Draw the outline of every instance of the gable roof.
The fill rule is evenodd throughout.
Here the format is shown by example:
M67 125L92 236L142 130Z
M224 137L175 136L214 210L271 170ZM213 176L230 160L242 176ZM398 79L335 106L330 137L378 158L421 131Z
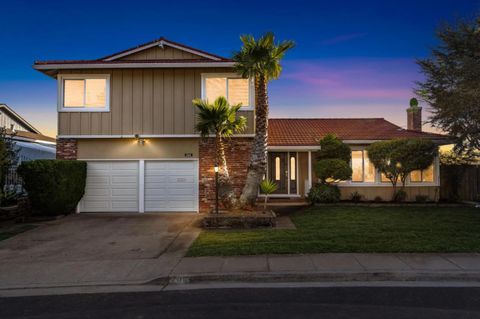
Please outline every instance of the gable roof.
M268 146L318 146L318 141L328 133L332 133L336 135L341 139L345 141L363 141L370 142L380 140L386 140L398 138L426 138L445 143L448 139L448 136L433 133L409 130L404 129L382 118L316 118L312 119L269 119L268 140Z
M37 61L34 62L33 68L52 76L56 74L56 71L60 69L107 68L166 68L199 67L233 67L234 62L230 59L201 50L161 37L161 38L97 59L91 60L59 60ZM139 59L129 60L128 56L156 47L157 46L161 48L165 47L169 47L186 52L199 57L196 59L155 59L137 60Z
M129 55L135 53L148 49L155 46L161 46L159 47L167 46L187 52L191 53L200 57L215 61L230 61L232 60L201 50L176 42L169 40L163 37L160 38L119 52L114 53L105 57L98 59L104 61L113 61L118 59Z
M41 134L39 130L34 127L33 125L28 122L22 117L7 105L5 104L0 103L0 112L2 112L9 116L9 117L30 132L38 134Z

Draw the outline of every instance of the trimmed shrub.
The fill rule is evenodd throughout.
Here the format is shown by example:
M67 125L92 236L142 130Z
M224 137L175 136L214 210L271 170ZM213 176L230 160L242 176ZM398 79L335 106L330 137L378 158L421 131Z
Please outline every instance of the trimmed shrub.
M407 197L407 193L403 189L399 189L401 190L396 191L394 195L393 200L395 202L401 202L405 201Z
M340 201L340 192L339 188L335 185L321 184L317 184L311 188L308 194L308 199L311 204L317 203L335 203Z
M83 196L85 191L86 173L87 166L85 162L80 161L58 160L36 160L24 162L19 166L18 171L24 182L24 186L28 194L31 204L33 214L49 216L65 215L74 212L78 203Z
M317 177L323 182L328 183L333 182L337 182L343 180L347 180L351 178L352 172L350 165L346 162L340 159L326 159L318 161L315 165L315 172Z
M363 197L363 195L362 195L357 191L353 192L352 192L350 196L351 201L356 203L360 202Z
M374 202L382 202L383 200L381 196L377 196L374 198Z
M340 159L348 163L350 162L351 158L351 151L350 147L342 142L342 140L337 137L333 134L329 133L322 138L319 142L321 148L317 154L317 160L332 159Z
M429 196L427 195L416 195L415 199L417 203L424 203L428 201L429 200Z

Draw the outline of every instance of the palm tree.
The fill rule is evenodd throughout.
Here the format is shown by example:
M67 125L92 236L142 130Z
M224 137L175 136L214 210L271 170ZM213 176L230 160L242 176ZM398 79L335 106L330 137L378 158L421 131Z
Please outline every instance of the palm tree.
M195 99L191 102L199 109L198 117L198 121L196 125L196 130L200 133L203 138L207 138L211 135L215 135L215 139L216 157L219 162L219 183L221 187L219 189L219 195L227 209L235 206L236 200L229 174L225 153L224 138L229 138L235 133L240 133L244 131L246 127L246 118L242 116L237 117L237 111L241 108L241 104L230 106L225 97L218 97L211 105L207 100Z
M254 206L258 195L258 187L265 174L267 158L268 122L268 102L267 85L269 81L278 78L282 70L280 62L286 52L295 46L293 41L283 41L280 43L275 43L275 38L273 33L269 32L256 40L252 35L244 35L240 37L243 45L240 51L236 52L233 57L235 64L235 70L245 78L254 78L255 82L255 109L256 113L255 128L255 134L251 156L245 185L240 198L240 204L243 206L247 205Z

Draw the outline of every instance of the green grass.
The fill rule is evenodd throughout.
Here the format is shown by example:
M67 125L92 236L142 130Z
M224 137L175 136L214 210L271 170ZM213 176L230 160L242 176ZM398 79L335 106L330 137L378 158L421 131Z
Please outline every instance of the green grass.
M0 229L0 241L7 239L16 235L35 228L38 226L27 224L23 224L25 225L15 225L6 229Z
M480 209L465 207L340 207L314 207L290 216L298 229L294 230L271 230L266 229L225 231L203 231L187 252L187 256L214 256L270 254L339 252L480 252Z

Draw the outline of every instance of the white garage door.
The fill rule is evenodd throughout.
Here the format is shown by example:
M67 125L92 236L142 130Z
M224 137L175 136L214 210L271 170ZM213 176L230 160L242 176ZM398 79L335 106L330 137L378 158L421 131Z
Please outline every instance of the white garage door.
M87 162L87 176L85 194L80 204L80 212L135 212L139 209L138 205L139 165L138 161L96 161L91 162Z
M197 161L183 160L185 161L145 161L145 211L180 211L189 212L198 210L198 172Z

